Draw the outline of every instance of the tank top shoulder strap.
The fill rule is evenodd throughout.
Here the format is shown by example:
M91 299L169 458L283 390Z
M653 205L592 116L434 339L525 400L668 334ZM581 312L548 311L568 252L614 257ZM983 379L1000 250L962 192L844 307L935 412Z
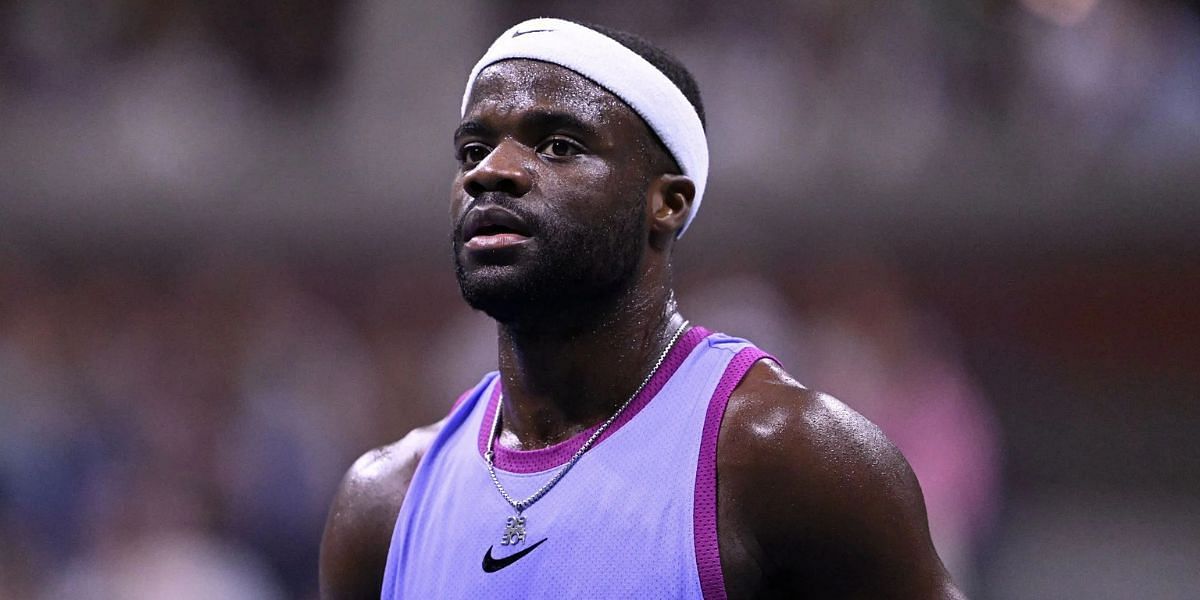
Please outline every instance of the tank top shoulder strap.
M693 524L695 552L702 593L705 599L727 599L720 560L717 521L717 447L721 424L732 393L746 376L755 363L765 358L778 362L776 358L743 339L715 332L705 339L710 349L727 352L731 354L708 404L701 435L700 449L697 462L693 504Z

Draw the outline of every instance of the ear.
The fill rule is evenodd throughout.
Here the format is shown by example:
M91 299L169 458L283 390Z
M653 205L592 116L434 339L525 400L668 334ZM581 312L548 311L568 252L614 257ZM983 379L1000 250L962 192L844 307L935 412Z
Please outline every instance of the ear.
M653 246L660 249L666 249L676 237L678 232L684 225L690 212L695 193L695 184L688 176L676 174L662 174L653 179L647 189L648 217L650 221L650 238Z

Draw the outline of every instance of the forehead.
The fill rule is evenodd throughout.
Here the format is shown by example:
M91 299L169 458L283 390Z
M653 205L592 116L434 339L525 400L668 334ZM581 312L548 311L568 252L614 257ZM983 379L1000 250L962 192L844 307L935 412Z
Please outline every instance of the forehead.
M492 112L507 112L552 108L597 124L613 124L640 119L626 104L610 92L579 74L558 65L534 60L516 59L494 63L481 71L472 88L467 106L466 117Z

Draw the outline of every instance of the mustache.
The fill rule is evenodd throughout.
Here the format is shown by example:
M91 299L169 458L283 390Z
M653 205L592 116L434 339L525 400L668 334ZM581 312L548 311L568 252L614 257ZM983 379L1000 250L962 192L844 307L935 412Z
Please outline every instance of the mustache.
M532 234L537 234L542 228L542 223L538 215L528 210L520 199L501 192L486 192L473 198L454 225L453 240L456 245L462 241L462 233L467 215L475 208L493 206L507 210L524 221Z

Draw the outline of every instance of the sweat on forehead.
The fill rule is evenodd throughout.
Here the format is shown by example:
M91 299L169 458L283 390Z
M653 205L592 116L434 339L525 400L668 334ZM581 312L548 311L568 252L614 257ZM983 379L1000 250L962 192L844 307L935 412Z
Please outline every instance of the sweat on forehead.
M471 113L474 106L481 102L493 105L505 105L510 107L549 104L556 108L598 121L605 120L617 113L624 113L636 117L635 113L624 102L602 87L575 72L557 65L538 61L514 59L494 63L481 71L471 90L467 105L467 114Z

